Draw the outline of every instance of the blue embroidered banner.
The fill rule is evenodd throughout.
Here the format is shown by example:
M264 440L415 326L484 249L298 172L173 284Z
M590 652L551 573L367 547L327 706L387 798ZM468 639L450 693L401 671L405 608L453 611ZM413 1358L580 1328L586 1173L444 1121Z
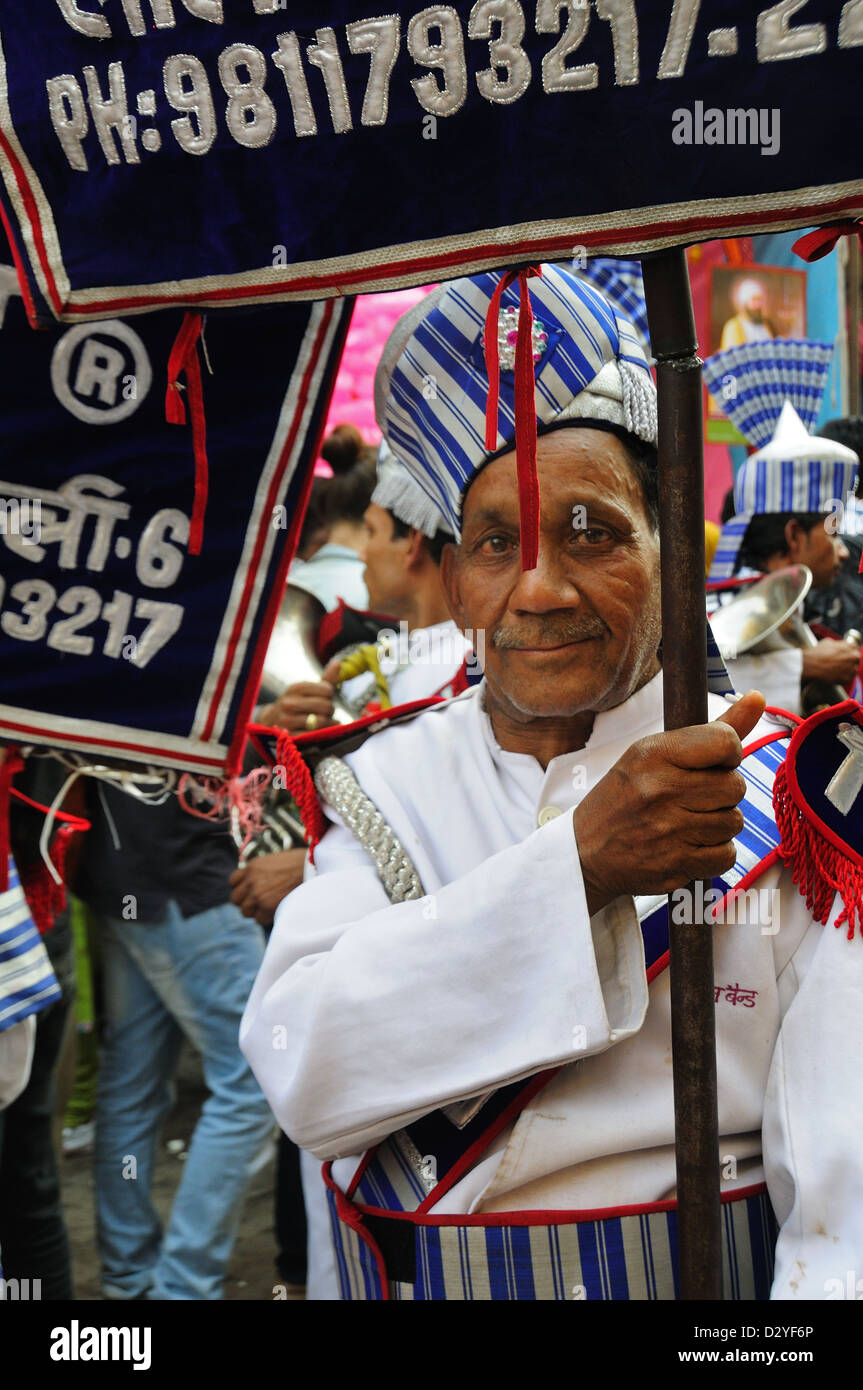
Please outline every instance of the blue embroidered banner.
M35 314L76 320L123 315L179 302L213 304L329 294L428 282L524 259L570 259L584 252L626 254L710 237L815 224L863 213L863 172L857 132L863 45L863 2L818 0L764 4L734 0L595 0L595 4L490 0L423 7L417 0L383 15L365 0L290 0L58 0L40 5L38 19L17 0L0 0L0 153L6 213Z
M351 299L207 313L200 349L208 466L197 476L191 424L166 424L165 369L184 317L180 310L33 332L17 293L0 300L0 741L41 744L217 775L236 762L294 542L295 527L352 307ZM207 483L200 554L190 544L190 522Z

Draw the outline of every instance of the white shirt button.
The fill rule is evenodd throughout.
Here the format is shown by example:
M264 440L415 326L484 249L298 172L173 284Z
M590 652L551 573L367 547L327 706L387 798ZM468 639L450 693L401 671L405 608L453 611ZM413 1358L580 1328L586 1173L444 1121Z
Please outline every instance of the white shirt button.
M547 805L540 810L537 817L538 826L543 826L549 822L562 814L561 809L554 805Z

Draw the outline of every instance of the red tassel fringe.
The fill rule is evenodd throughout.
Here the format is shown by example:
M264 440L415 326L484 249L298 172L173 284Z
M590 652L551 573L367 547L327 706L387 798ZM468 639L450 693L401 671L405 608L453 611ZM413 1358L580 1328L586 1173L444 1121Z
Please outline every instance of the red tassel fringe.
M56 883L43 862L30 865L19 871L19 876L32 918L39 932L43 934L53 927L56 917L66 908L66 891L64 882ZM61 879L65 879L65 862L72 837L78 833L78 827L68 824L60 826L54 838L49 852L50 858Z
M23 768L23 761L15 748L7 747L4 761L0 765L0 892L9 891L10 826L9 811L12 780L15 774Z
M863 870L826 840L802 813L792 798L787 780L787 769L784 763L778 771L774 782L773 801L777 826L780 832L779 852L786 865L792 869L793 882L797 885L815 919L826 925L836 892L842 896L843 910L835 922L837 928L847 923L847 939L852 940L858 925L863 938Z
M300 812L307 838L311 861L314 865L314 851L326 828L326 823L310 772L290 735L285 730L280 730L277 739L277 755L279 766L284 769L285 788L294 799Z

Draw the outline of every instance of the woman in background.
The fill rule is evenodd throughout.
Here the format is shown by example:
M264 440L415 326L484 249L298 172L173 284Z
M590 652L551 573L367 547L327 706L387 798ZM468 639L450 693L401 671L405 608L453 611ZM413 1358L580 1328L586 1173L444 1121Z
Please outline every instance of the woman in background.
M296 559L289 570L289 582L311 592L329 612L336 608L340 597L349 607L361 610L368 609L368 595L363 577L366 533L363 519L375 485L377 449L365 444L359 430L352 424L338 426L324 441L320 453L333 469L333 478L315 478Z

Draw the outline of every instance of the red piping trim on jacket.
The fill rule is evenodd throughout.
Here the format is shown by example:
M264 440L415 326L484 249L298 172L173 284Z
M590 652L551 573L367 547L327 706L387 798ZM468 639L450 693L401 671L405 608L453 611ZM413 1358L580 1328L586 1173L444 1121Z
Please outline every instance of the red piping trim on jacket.
M679 1206L676 1198L650 1203L581 1210L561 1209L530 1209L515 1211L463 1214L436 1214L425 1212L399 1212L358 1203L352 1205L332 1178L331 1163L325 1163L322 1172L324 1182L354 1213L404 1221L423 1226L538 1226L583 1224L587 1222L673 1211ZM725 1204L759 1195L768 1189L763 1181L720 1193L720 1201ZM359 1228L350 1221L355 1230Z
M59 319L64 307L58 292L45 245L37 204L25 172L5 134L0 130L0 146L10 165L30 223L37 256L47 283L48 296L55 314Z
M556 1066L533 1077L489 1127L474 1142L428 1195L420 1205L417 1211L427 1213L469 1169L477 1158L486 1151L493 1141L513 1118L520 1113L531 1100L550 1083L563 1067Z
M389 1281L382 1252L364 1223L363 1213L359 1207L351 1203L331 1177L329 1170L331 1165L325 1163L322 1174L325 1185L334 1192L338 1218L356 1233L358 1237L366 1244L374 1257L381 1289L381 1297L383 1301L389 1301Z

